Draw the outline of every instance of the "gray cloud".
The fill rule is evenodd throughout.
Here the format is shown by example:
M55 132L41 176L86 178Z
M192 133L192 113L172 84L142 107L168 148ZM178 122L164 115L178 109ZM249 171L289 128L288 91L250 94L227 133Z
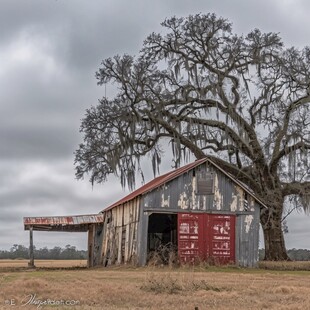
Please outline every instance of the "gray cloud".
M0 228L0 243L2 248L8 248L14 243L28 243L28 233L23 231L23 217L32 216L53 216L64 215L87 214L97 213L114 202L115 198L125 194L121 189L117 180L113 181L101 186L99 185L92 189L90 185L86 182L76 182L74 179L74 173L71 161L53 161L52 163L44 162L28 162L24 159L23 164L18 164L16 168L10 169L9 166L12 162L8 162L4 165L0 165L0 176L9 175L6 179L1 178L0 185L0 219L1 223ZM42 247L45 241L51 246L59 245L64 246L69 243L85 248L85 238L84 234L77 234L75 240L72 234L63 233L48 235L36 231L37 246ZM67 240L67 236L71 236L71 241Z
M233 24L236 32L245 33L256 27L266 31L280 31L286 45L293 44L299 46L307 45L310 29L307 15L310 5L307 1L249 1L241 0L233 1L199 0L195 1L179 0L166 1L162 0L152 2L140 0L131 1L97 0L92 1L72 0L2 0L0 14L0 248L8 248L15 243L28 244L28 233L23 231L22 218L26 216L39 216L96 213L126 194L121 188L118 180L111 177L107 184L92 188L86 180L78 182L74 179L73 152L81 141L79 131L80 121L86 108L96 103L103 94L103 88L96 85L95 72L104 58L123 53L137 54L145 37L153 31L160 31L160 22L173 15L184 16L189 14L214 12L229 19ZM288 222L290 233L287 237L287 247L310 247L308 242L309 228L309 218L298 214L290 217ZM86 234L54 233L55 234L35 232L35 242L38 247L73 244L86 249ZM170 162L166 159L161 171L170 170ZM147 178L151 179L151 173L147 172Z

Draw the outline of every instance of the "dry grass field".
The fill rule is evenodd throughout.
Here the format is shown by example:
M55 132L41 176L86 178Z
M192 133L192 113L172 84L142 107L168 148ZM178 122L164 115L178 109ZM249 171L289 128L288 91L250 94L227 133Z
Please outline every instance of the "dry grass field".
M63 268L86 267L87 265L87 261L85 260L35 260L35 266L41 268ZM21 259L9 260L11 259L0 259L0 271L6 268L12 269L16 268L20 269L23 268L27 268L29 260Z
M39 268L34 270L8 266L3 266L0 261L0 309L140 309L198 310L207 309L285 309L289 310L298 309L310 309L310 271L286 271L259 269L249 269L209 267L205 266L195 267L184 267L175 269L147 267L148 268L120 267L88 269L84 268L72 269L59 269Z

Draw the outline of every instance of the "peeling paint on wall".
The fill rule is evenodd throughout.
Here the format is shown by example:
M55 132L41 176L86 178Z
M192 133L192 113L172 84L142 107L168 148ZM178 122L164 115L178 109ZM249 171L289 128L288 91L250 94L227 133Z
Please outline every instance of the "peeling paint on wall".
M196 193L196 178L194 175L192 178L192 208L193 210L197 209L196 196L197 198Z
M187 201L188 203L187 198L187 196L185 192L184 192L180 194L180 199L178 201L178 206L182 209L186 209L188 208Z
M246 233L249 233L251 225L252 222L254 217L252 216L254 215L246 215L245 218L245 226L246 224L245 229Z
M237 195L232 194L232 201L230 206L230 210L233 211L237 211L237 205L238 199Z
M165 208L169 208L170 202L170 197L169 195L167 200L166 198L165 200L164 193L162 193L161 202L161 207Z
M244 211L244 192L242 188L240 186L236 185L235 188L237 192L237 196L238 200L237 208L236 210L238 209L238 205L239 205L239 209L240 211Z
M219 183L218 176L219 175L215 174L214 183L214 205L217 210L221 210L223 202L223 196L220 191L219 187Z
M248 198L250 209L252 211L256 210L255 209L255 202L254 197L253 199L250 195Z
M203 205L202 209L205 210L206 210L207 198L206 196L203 196Z

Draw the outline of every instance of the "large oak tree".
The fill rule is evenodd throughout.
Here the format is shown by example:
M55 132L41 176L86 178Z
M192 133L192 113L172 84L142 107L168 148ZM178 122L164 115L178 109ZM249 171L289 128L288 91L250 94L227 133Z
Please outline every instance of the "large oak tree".
M224 169L249 186L268 207L261 210L261 222L264 234L266 259L283 260L287 258L281 223L285 203L293 203L307 210L310 204L310 115L309 111L310 93L310 49L285 48L277 33L263 33L256 29L245 35L238 35L232 32L232 26L228 21L213 14L199 15L183 18L172 18L164 20L162 34L153 33L147 37L138 56L127 55L104 59L96 75L99 84L113 83L118 89L114 98L103 97L97 105L88 109L81 125L84 141L75 153L77 177L82 178L88 174L92 183L105 181L108 175L113 173L119 176L124 186L134 187L136 173L141 169L139 160L149 154L155 174L160 164L164 145L171 145L174 162L177 166L191 155L198 159L207 155Z

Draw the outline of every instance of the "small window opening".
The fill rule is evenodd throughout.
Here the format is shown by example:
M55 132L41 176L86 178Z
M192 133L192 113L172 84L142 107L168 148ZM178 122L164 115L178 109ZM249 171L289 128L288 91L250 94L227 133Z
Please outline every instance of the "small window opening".
M197 187L196 194L199 195L210 195L214 194L214 177L213 173L206 173L205 176L199 176L197 179Z

